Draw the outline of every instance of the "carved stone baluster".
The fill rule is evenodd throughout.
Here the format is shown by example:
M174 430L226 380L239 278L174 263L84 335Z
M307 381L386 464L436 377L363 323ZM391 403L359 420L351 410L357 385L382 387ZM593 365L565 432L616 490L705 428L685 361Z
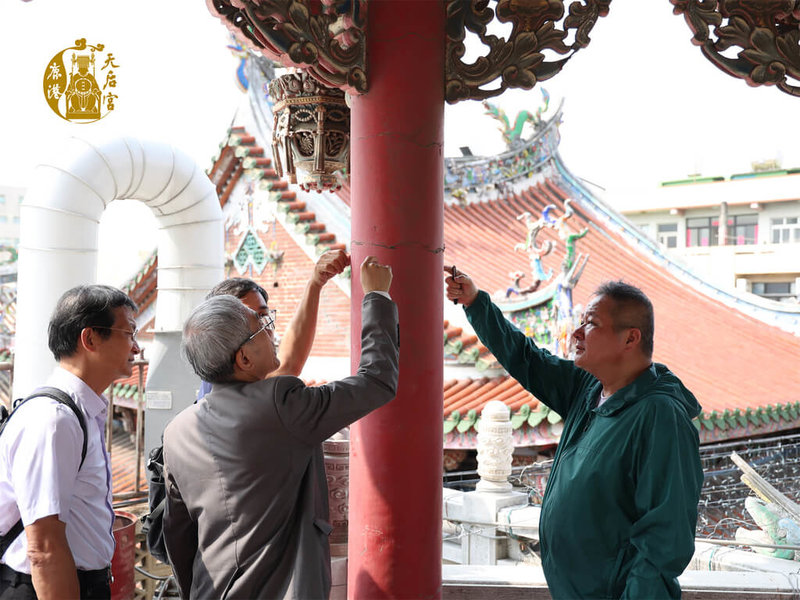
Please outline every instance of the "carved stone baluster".
M483 409L479 426L477 449L478 472L481 478L475 490L503 493L510 492L512 487L508 480L511 473L512 454L514 449L509 409L504 403L495 400L487 403Z

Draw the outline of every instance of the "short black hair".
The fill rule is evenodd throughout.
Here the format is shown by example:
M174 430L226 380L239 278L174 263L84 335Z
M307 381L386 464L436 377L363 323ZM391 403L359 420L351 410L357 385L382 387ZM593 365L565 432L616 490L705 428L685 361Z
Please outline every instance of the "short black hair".
M250 292L255 291L261 294L265 302L268 302L269 298L268 294L264 288L251 279L235 277L224 280L213 287L206 297L208 299L215 296L224 295L231 295L241 300L245 296Z
M614 302L611 313L615 329L636 328L641 331L641 351L648 358L652 358L654 343L654 311L652 303L640 288L621 281L609 281L602 284L595 290L595 295L610 297Z
M48 326L48 345L56 361L71 356L76 352L81 333L86 327L98 327L98 334L105 339L113 332L104 328L113 326L115 318L114 309L125 306L136 312L138 308L135 302L119 289L104 285L79 285L62 294L56 305Z

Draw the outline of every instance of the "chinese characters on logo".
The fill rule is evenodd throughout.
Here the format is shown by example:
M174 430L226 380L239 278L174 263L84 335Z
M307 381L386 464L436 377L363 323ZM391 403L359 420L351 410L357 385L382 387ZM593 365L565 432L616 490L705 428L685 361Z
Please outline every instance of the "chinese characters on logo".
M90 123L99 120L115 109L115 103L118 98L116 69L120 68L112 52L106 52L103 44L91 45L83 38L75 41L75 46L66 48L54 56L45 69L43 87L45 99L52 110L66 120L79 123Z

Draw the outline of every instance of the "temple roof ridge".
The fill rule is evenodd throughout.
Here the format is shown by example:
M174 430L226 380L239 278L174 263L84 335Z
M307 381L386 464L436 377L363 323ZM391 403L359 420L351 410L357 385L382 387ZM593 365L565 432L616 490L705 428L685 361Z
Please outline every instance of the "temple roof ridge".
M560 138L559 126L561 122L563 111L563 99L552 116L537 126L533 136L514 147L494 155L478 156L445 157L445 203L470 203L499 197L519 189L512 189L516 185L524 185L525 181L538 175L544 178L552 158L557 154Z

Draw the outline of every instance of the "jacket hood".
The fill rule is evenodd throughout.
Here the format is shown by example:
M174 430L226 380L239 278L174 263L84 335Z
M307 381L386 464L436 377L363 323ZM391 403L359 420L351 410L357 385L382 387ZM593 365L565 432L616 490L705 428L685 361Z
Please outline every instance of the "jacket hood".
M630 405L649 396L663 394L674 398L684 409L691 420L699 415L702 409L693 393L684 386L680 379L669 370L667 366L659 363L652 363L634 382L612 395L610 399L596 410L599 415L610 416ZM598 384L597 394L600 389Z

